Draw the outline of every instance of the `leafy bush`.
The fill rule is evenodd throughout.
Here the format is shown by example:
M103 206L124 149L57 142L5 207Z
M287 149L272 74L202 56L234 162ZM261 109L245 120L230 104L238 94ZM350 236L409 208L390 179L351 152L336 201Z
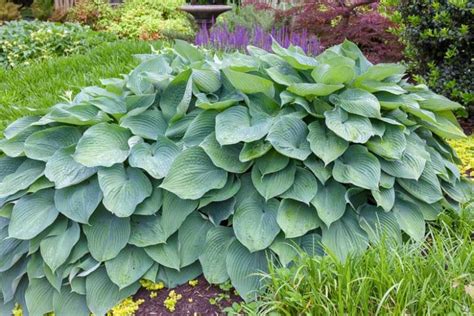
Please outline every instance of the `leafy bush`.
M194 34L194 32L191 21L184 13L177 9L186 2L183 0L125 0L122 6L112 9L109 5L106 0L81 0L75 8L71 10L68 16L69 20L87 24L97 30L102 30L116 34L123 38L131 38L149 40L155 40L165 38L191 38Z
M33 15L36 19L45 20L49 18L53 12L54 5L54 1L52 0L36 0L32 3L31 8L31 10Z
M0 27L3 22L4 21L8 21L18 19L20 16L19 6L7 0L0 0Z
M32 22L22 21L12 21L5 24L0 30L0 67L11 68L21 65L27 65L33 62L52 58L53 57L82 53L104 41L111 40L113 36L95 32L86 27L71 23L59 24L36 21Z
M275 11L270 8L263 9L254 5L244 5L242 6L234 6L232 11L225 13L218 17L216 24L218 26L228 28L233 31L237 27L243 27L250 31L257 27L257 28L261 28L265 31L269 32L277 26L278 28L278 24L275 18Z
M436 91L462 103L469 108L470 113L474 115L474 94L472 80L474 73L474 62L472 56L474 49L473 39L474 33L474 3L470 1L439 1L389 0L384 2L384 9L397 26L394 30L405 46L404 54L409 63L410 71L420 75L414 78L419 82L426 82Z
M194 278L202 272L211 283L230 281L244 298L253 299L260 280L254 273L267 268L268 259L278 259L284 265L294 260L294 243L310 254L323 254L320 242L339 259L363 252L370 243L378 243L385 235L391 244L402 243L402 232L416 241L424 240L426 220L433 220L443 208L455 209L470 197L471 184L462 179L454 164L458 159L442 137L463 137L451 112L458 104L433 93L424 86L414 86L403 80L404 67L394 64L371 65L354 44L347 42L326 51L314 59L295 47L285 49L274 43L274 54L255 48L250 49L251 55L225 54L220 58L209 55L179 40L173 49L165 49L158 55L142 55L143 63L122 79L105 80L104 87L93 86L84 89L74 98L56 105L44 116L24 117L8 127L0 144L0 196L2 205L0 223L0 278L15 281L2 283L2 299L9 309L17 301L36 314L74 310L76 315L102 315L115 304L138 290L140 278L163 281L170 288Z

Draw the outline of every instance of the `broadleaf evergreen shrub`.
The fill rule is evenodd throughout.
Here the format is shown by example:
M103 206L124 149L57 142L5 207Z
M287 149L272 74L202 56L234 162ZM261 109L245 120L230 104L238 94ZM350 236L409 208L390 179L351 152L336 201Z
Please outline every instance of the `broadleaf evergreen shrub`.
M312 255L324 255L323 246L341 260L361 253L373 242L402 243L402 234L417 241L425 239L425 221L435 219L444 208L455 209L472 198L472 184L461 176L455 164L459 159L443 138L460 138L464 136L451 111L461 106L434 93L422 85L414 86L403 79L405 67L395 64L372 65L352 42L347 42L329 49L315 58L307 56L297 47L283 48L274 42L273 53L249 47L250 55L238 53L215 56L178 40L173 48L164 49L157 55L142 55L143 63L123 78L106 80L102 87L94 86L85 88L71 100L54 105L46 115L20 118L6 129L0 145L0 273L3 308L9 312L17 301L34 314L75 310L75 315L104 315L114 304L138 291L140 278L162 282L169 287L175 287L203 273L210 283L221 283L230 280L242 297L250 301L261 284L255 272L267 270L269 258L288 265L295 257L295 245Z

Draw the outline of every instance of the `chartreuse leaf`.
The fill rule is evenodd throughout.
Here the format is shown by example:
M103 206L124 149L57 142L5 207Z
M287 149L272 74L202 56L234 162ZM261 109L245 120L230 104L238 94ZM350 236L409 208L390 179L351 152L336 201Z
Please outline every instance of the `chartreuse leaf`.
M346 208L346 204L345 197L346 191L345 187L341 184L333 180L329 180L324 187L319 187L317 193L311 202L311 203L316 209L319 218L329 227L332 223L336 221L344 215Z
M109 168L101 168L98 173L98 178L100 187L104 194L103 203L107 210L119 217L128 217L135 212L138 205L151 195L153 190L151 182L141 170L130 167L125 168L122 164L118 164Z
M278 211L277 220L278 225L284 231L286 239L303 236L308 232L321 226L322 223L318 216L315 208L294 200L288 199L284 199L280 204Z
M140 248L132 246L127 246L113 259L110 260L105 263L106 271L112 282L116 284L119 288L121 290L137 282L151 267L154 262L146 253L143 248Z
M235 239L232 228L219 226L210 229L207 234L205 248L202 254L200 255L199 260L202 266L204 275L209 283L214 284L221 284L228 280L229 277L227 272L226 259L229 247Z
M202 148L197 147L187 149L177 156L172 164L168 175L164 180L161 186L164 189L172 192L182 199L200 199L204 194L213 189L218 189L223 188L227 180L227 172L215 166Z
M310 145L306 138L308 134L308 128L305 123L301 119L291 116L284 116L277 120L271 128L266 139L270 142L275 150L288 157L304 161L311 153Z
M261 198L249 198L239 205L235 212L233 220L233 228L237 238L250 252L254 252L268 248L278 234L280 230L276 220L279 204L279 203L276 199L272 199L266 202Z
M366 143L369 138L375 135L371 122L368 118L353 114L347 112L340 108L336 107L333 111L326 111L324 114L327 127L331 130L337 135L347 141L355 143Z
M82 135L80 130L74 127L64 126L60 126L39 131L34 133L25 140L25 155L29 158L36 160L48 161L58 149L68 147L77 143Z
M260 277L256 274L267 271L268 264L266 255L264 251L260 251L252 253L237 240L234 240L229 247L226 259L227 272L232 283L241 297L247 301L256 300L257 291L261 288Z
M86 277L86 295L87 305L90 311L95 315L104 315L114 306L124 299L136 293L136 292L140 287L140 283L135 283L124 289L119 289L119 287L110 281L104 267L101 267Z
M259 76L232 70L228 68L223 70L223 72L230 83L234 88L244 93L248 94L259 93L263 93L270 97L273 97L275 92L273 82L269 80Z
M101 123L90 128L85 132L77 144L76 151L73 158L79 163L87 167L95 167L99 166L110 167L117 163L121 163L125 161L129 154L129 150L128 139L131 137L131 133L126 129L113 124Z
M272 121L268 116L259 116L251 117L247 107L238 105L230 108L217 115L216 120L216 140L222 145L229 145L236 144L240 142L250 143L262 139L267 134L271 127Z
M90 253L94 259L100 262L106 261L115 258L126 245L130 236L130 218L120 218L105 210L101 209L94 213L90 220L90 225L83 225L83 231L86 236Z
M120 126L130 129L134 135L142 137L146 139L157 140L159 135L163 136L165 133L168 125L164 118L162 112L156 109L151 109L137 115L127 116L123 118L120 123Z
M182 72L175 77L170 83L164 91L161 97L160 103L160 107L163 113L164 118L168 121L174 122L178 120L183 117L186 113L189 107L191 101L192 95L192 69L187 70Z
M97 171L97 168L90 168L82 165L73 159L73 155L75 151L75 145L56 151L52 157L47 161L44 173L49 180L55 183L55 188L60 189L68 187L73 185L78 184L94 175Z
M59 213L54 203L54 190L50 189L46 190L43 190L33 194L25 196L18 200L13 209L8 230L9 236L18 239L25 240L29 240L35 237L42 232L53 223L59 214Z
M335 180L342 183L350 183L359 187L369 189L377 189L381 174L381 169L380 164L377 158L367 150L367 148L361 145L351 145L347 150L342 157L335 161L334 167L332 173Z
M340 107L349 113L356 114L365 117L372 117L376 118L381 116L380 109L380 104L376 97L372 94L366 91L359 89L348 89L341 92L343 93L331 95L330 100L332 103Z
M40 244L40 252L42 257L44 261L49 267L53 273L63 264L65 263L71 253L73 248L79 240L80 236L80 228L78 224L73 222L62 234L57 235L48 237L42 240Z
M400 228L396 217L393 212L385 212L379 208L366 204L359 210L359 222L362 229L366 232L371 243L377 243L384 242L390 244L397 244L401 243L402 239Z
M342 155L346 150L350 146L348 142L342 138L339 137L326 127L321 121L315 121L308 125L309 132L307 138L310 144L311 151L317 156L323 160L326 166L327 165Z
M342 218L335 222L328 228L323 227L322 232L322 244L327 247L329 251L333 252L336 257L343 261L350 255L356 255L360 254L368 247L369 241L367 234L360 226L354 212L349 209Z
M281 194L288 190L293 184L295 179L296 167L294 162L290 162L287 167L277 172L273 173L263 176L257 168L253 168L251 175L253 184L262 197L268 200Z
M295 175L295 179L293 185L286 191L280 195L281 198L290 199L296 200L309 205L309 204L317 193L318 189L318 182L312 172L306 169L299 167L297 167Z
M5 198L18 192L26 189L36 181L43 176L44 172L44 163L39 161L31 160L24 160L18 167L14 172L4 176L0 183L0 199Z

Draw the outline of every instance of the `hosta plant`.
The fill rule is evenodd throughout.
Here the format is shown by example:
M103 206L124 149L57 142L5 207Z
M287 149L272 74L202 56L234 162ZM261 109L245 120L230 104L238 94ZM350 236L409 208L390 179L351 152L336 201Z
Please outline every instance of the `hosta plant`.
M405 80L403 66L395 64L371 65L354 44L347 42L329 49L315 58L308 57L297 47L283 48L274 42L273 53L250 47L248 55L237 53L215 56L180 41L156 55L142 55L143 62L123 79L103 80L103 86L86 87L73 100L55 105L45 115L20 118L6 129L0 145L3 154L0 159L0 269L2 312L7 314L16 302L35 315L53 311L57 315L102 315L122 299L136 292L141 278L163 282L171 288L203 273L210 283L221 283L230 280L242 297L253 300L260 283L257 271L266 270L269 259L288 265L296 257L296 247L315 255L330 253L342 259L362 252L372 243L397 244L408 238L419 241L425 236L425 221L434 219L444 209L454 209L471 198L472 185L460 177L456 164L459 158L443 139L464 137L451 111L461 106L430 91L424 86L413 86Z

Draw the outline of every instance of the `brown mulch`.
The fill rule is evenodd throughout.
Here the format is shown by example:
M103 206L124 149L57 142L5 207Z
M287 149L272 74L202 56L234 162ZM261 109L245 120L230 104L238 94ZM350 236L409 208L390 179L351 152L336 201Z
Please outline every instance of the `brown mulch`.
M471 116L471 117L459 119L459 122L461 126L466 134L467 135L472 135L474 130L474 116Z
M155 316L168 315L192 315L201 316L227 315L222 310L227 307L231 306L233 302L241 302L241 299L235 295L234 290L224 291L217 286L211 285L201 275L198 279L199 284L193 287L187 283L173 289L177 294L181 294L182 298L176 303L175 310L172 314L164 305L164 301L169 296L170 289L164 289L157 291L157 296L150 299L150 291L142 288L134 297L135 300L140 299L146 300L135 314L136 316L147 316L151 315ZM212 305L210 301L216 301Z

